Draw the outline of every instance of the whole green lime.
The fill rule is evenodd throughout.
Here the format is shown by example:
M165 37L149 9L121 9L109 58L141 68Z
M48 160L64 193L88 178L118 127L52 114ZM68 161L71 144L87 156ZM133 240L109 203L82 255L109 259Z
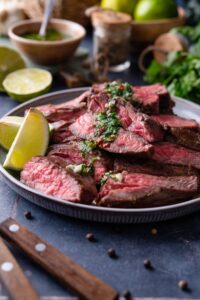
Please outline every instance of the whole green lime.
M169 18L173 18L178 16L178 13L176 4L174 0L140 0L137 4L135 9L134 12L134 19L137 21L143 21L161 19Z
M138 1L139 0L102 0L101 3L101 7L105 9L110 9L118 12L122 12L127 13L131 15L133 14L134 8Z

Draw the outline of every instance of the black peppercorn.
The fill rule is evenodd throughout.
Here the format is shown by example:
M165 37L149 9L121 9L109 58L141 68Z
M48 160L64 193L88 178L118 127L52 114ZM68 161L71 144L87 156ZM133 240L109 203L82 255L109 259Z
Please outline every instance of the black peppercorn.
M31 212L29 211L28 211L24 213L24 216L29 220L34 219L34 218Z
M131 292L128 290L126 290L121 293L121 297L125 300L131 300L132 298Z
M117 256L116 252L113 248L109 248L107 252L108 256L112 258L117 258Z
M86 239L89 241L95 241L95 238L93 233L87 233L86 235Z
M183 290L188 290L188 285L187 281L183 280L180 280L178 283L179 288Z
M145 268L149 269L153 269L153 267L151 261L147 259L145 259L143 263Z

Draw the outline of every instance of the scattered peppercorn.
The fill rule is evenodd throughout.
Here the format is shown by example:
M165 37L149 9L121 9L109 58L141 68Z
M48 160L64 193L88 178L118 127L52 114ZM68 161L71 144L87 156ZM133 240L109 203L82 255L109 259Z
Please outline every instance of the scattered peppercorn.
M89 241L95 241L95 238L93 233L87 233L86 235L86 239Z
M157 235L158 231L156 228L152 228L151 233L153 235Z
M117 258L117 256L116 252L113 248L109 248L107 252L108 256L112 258Z
M143 263L145 268L148 269L153 269L153 267L151 261L147 259L145 259Z
M26 211L24 214L25 217L29 220L35 219L34 218L31 212L30 211Z
M183 290L188 290L188 285L187 281L183 280L180 280L178 283L179 288Z
M131 300L132 298L131 292L128 290L126 290L121 293L121 297L123 297L123 299L127 300Z

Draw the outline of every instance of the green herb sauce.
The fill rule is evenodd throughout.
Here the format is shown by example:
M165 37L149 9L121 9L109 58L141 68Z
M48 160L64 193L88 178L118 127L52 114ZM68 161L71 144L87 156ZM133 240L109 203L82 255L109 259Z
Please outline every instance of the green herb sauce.
M92 163L88 165L87 165L83 163L84 164L75 165L77 164L68 165L67 168L72 170L72 171L76 173L84 176L89 175L93 175L94 171L94 167L93 163Z
M110 98L120 97L124 99L126 101L131 101L132 99L132 89L130 84L128 83L122 83L115 81L112 82L107 84L105 89L107 93L112 97Z
M53 29L48 29L45 36L41 36L37 33L27 33L22 35L22 37L27 39L41 41L58 41L72 37L70 35L62 33Z
M91 151L97 148L97 143L95 141L91 141L85 140L86 141L81 141L80 144L79 144L82 155L85 156Z
M106 142L111 142L114 140L115 140L117 134L121 126L119 119L118 120L116 112L112 112L108 111L109 112L102 113L98 113L96 116L96 128L95 137L99 138Z
M103 186L109 178L110 178L116 181L121 182L122 182L123 178L123 175L120 173L113 173L113 171L108 171L110 172L106 172L102 178L101 177L100 185Z

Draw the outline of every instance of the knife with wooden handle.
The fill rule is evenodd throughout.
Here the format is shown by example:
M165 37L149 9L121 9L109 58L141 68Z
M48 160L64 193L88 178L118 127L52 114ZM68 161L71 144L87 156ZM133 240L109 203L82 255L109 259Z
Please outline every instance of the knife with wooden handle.
M25 253L35 262L44 269L59 282L63 285L71 290L78 295L81 299L88 300L104 300L102 299L111 300L115 300L118 295L117 291L87 271L82 267L63 254L58 250L51 245L44 241L24 227L15 220L10 218L0 224L0 233L2 237L16 246ZM23 298L17 298L21 300ZM31 299L30 297L25 299Z
M8 248L7 247L1 238L0 239L0 278L11 299L14 300L28 300L26 299L33 300L39 300L39 298L35 291L32 287L27 278L20 267Z

